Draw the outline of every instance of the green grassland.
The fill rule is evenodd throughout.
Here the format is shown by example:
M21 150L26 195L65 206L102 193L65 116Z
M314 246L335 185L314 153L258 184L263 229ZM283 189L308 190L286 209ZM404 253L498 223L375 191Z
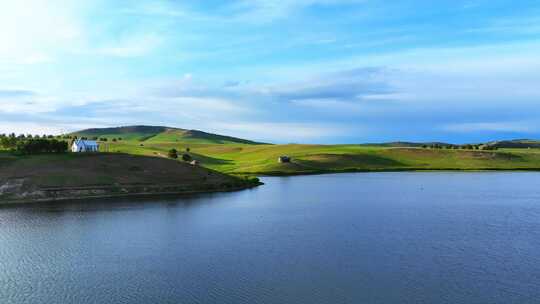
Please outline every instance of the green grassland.
M110 143L105 145L108 151L144 155L165 157L168 150L172 148L182 151L189 147L191 156L195 159L200 161L203 166L226 173L239 174L270 175L284 175L357 171L390 171L413 170L540 170L540 149L502 149L495 151L440 149L429 149L414 147L389 147L354 145L302 145L298 144L280 145L217 144L199 144L187 142L135 142L125 141L121 143ZM282 155L287 155L293 158L291 163L278 163L278 157Z
M284 175L363 171L441 170L540 170L540 150L534 144L538 142L524 140L493 142L500 150L494 151L455 149L440 149L422 148L423 144L402 142L382 144L354 145L309 145L295 144L279 145L263 144L247 140L197 131L165 127L134 126L117 128L84 130L73 134L80 136L122 137L121 141L114 142L110 140L101 143L101 150L107 152L115 152L158 157L167 157L167 152L173 148L181 152L189 148L191 156L200 162L202 166L225 173L253 175ZM278 163L278 156L286 155L292 158L292 163ZM444 143L437 143L442 146L449 146Z

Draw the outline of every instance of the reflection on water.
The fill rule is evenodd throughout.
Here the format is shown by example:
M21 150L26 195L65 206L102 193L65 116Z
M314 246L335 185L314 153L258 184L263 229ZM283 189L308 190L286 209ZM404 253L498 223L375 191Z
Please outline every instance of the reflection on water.
M440 173L372 173L265 178L266 186L239 192L188 196L135 199L130 198L5 207L0 208L0 303L363 303L540 303L540 206L539 173Z

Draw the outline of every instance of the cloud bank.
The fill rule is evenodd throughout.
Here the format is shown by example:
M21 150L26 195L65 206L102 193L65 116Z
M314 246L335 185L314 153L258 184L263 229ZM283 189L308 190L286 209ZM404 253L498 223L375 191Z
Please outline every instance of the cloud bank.
M156 124L199 129L258 140L276 142L354 143L396 140L441 140L455 143L519 137L540 137L540 129L536 123L540 110L539 4L533 1L511 4L495 1L455 1L429 6L423 1L396 1L389 3L356 0L246 1L240 0L211 5L207 2L140 1L136 3L88 2L26 0L21 2L1 4L0 25L4 30L0 34L0 132L60 133L81 128L133 124Z

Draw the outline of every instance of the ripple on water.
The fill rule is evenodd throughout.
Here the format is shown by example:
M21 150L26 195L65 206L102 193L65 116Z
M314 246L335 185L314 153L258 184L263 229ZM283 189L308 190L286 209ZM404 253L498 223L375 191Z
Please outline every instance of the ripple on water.
M399 303L540 303L540 191L534 182L540 178L540 173L370 173L265 179L265 186L250 191L189 197L134 201L128 199L2 208L0 214L0 304L68 303Z

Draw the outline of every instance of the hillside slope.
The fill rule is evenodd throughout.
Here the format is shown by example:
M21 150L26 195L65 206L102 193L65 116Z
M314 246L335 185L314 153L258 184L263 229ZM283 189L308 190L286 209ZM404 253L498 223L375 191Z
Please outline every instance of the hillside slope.
M354 145L282 145L266 146L249 146L232 148L208 147L194 148L192 152L202 156L201 161L205 163L204 157L210 160L205 162L208 167L227 173L276 174L280 175L293 174L359 171L391 171L414 170L540 170L540 150L536 149L517 151L508 151L504 150L492 151L441 149L428 149L409 147L402 148L370 147ZM289 155L292 159L292 163L278 163L277 158L282 155Z
M190 130L161 126L124 126L126 127L100 128L88 129L74 132L69 135L81 137L95 138L93 137L110 139L115 138L120 138L123 140L154 143L161 142L176 143L174 142L185 143L208 144L262 144L257 142L249 140L216 134L209 133L197 130Z
M508 148L521 149L536 148L540 148L540 141L536 140L522 139L518 139L514 140L495 141L487 143L487 145L488 145L499 148Z
M218 145L203 145L156 143L149 143L142 146L138 144L126 142L110 144L110 152L128 152L132 154L155 156L164 156L170 148L174 148L182 151L189 146L191 156L204 166L224 173L266 175L279 175L358 171L391 171L414 170L540 170L540 149L502 149L495 151L491 151L459 149L435 149L411 147L390 147L355 145L302 145L298 144L282 145L244 145L240 144ZM278 156L286 155L292 158L292 163L278 163Z
M4 153L0 153L0 203L23 201L43 201L95 197L150 194L224 191L247 188L257 185L257 182L230 176L198 166L193 166L186 163L162 158L130 155L117 153L79 154L74 153L55 155L14 156Z

